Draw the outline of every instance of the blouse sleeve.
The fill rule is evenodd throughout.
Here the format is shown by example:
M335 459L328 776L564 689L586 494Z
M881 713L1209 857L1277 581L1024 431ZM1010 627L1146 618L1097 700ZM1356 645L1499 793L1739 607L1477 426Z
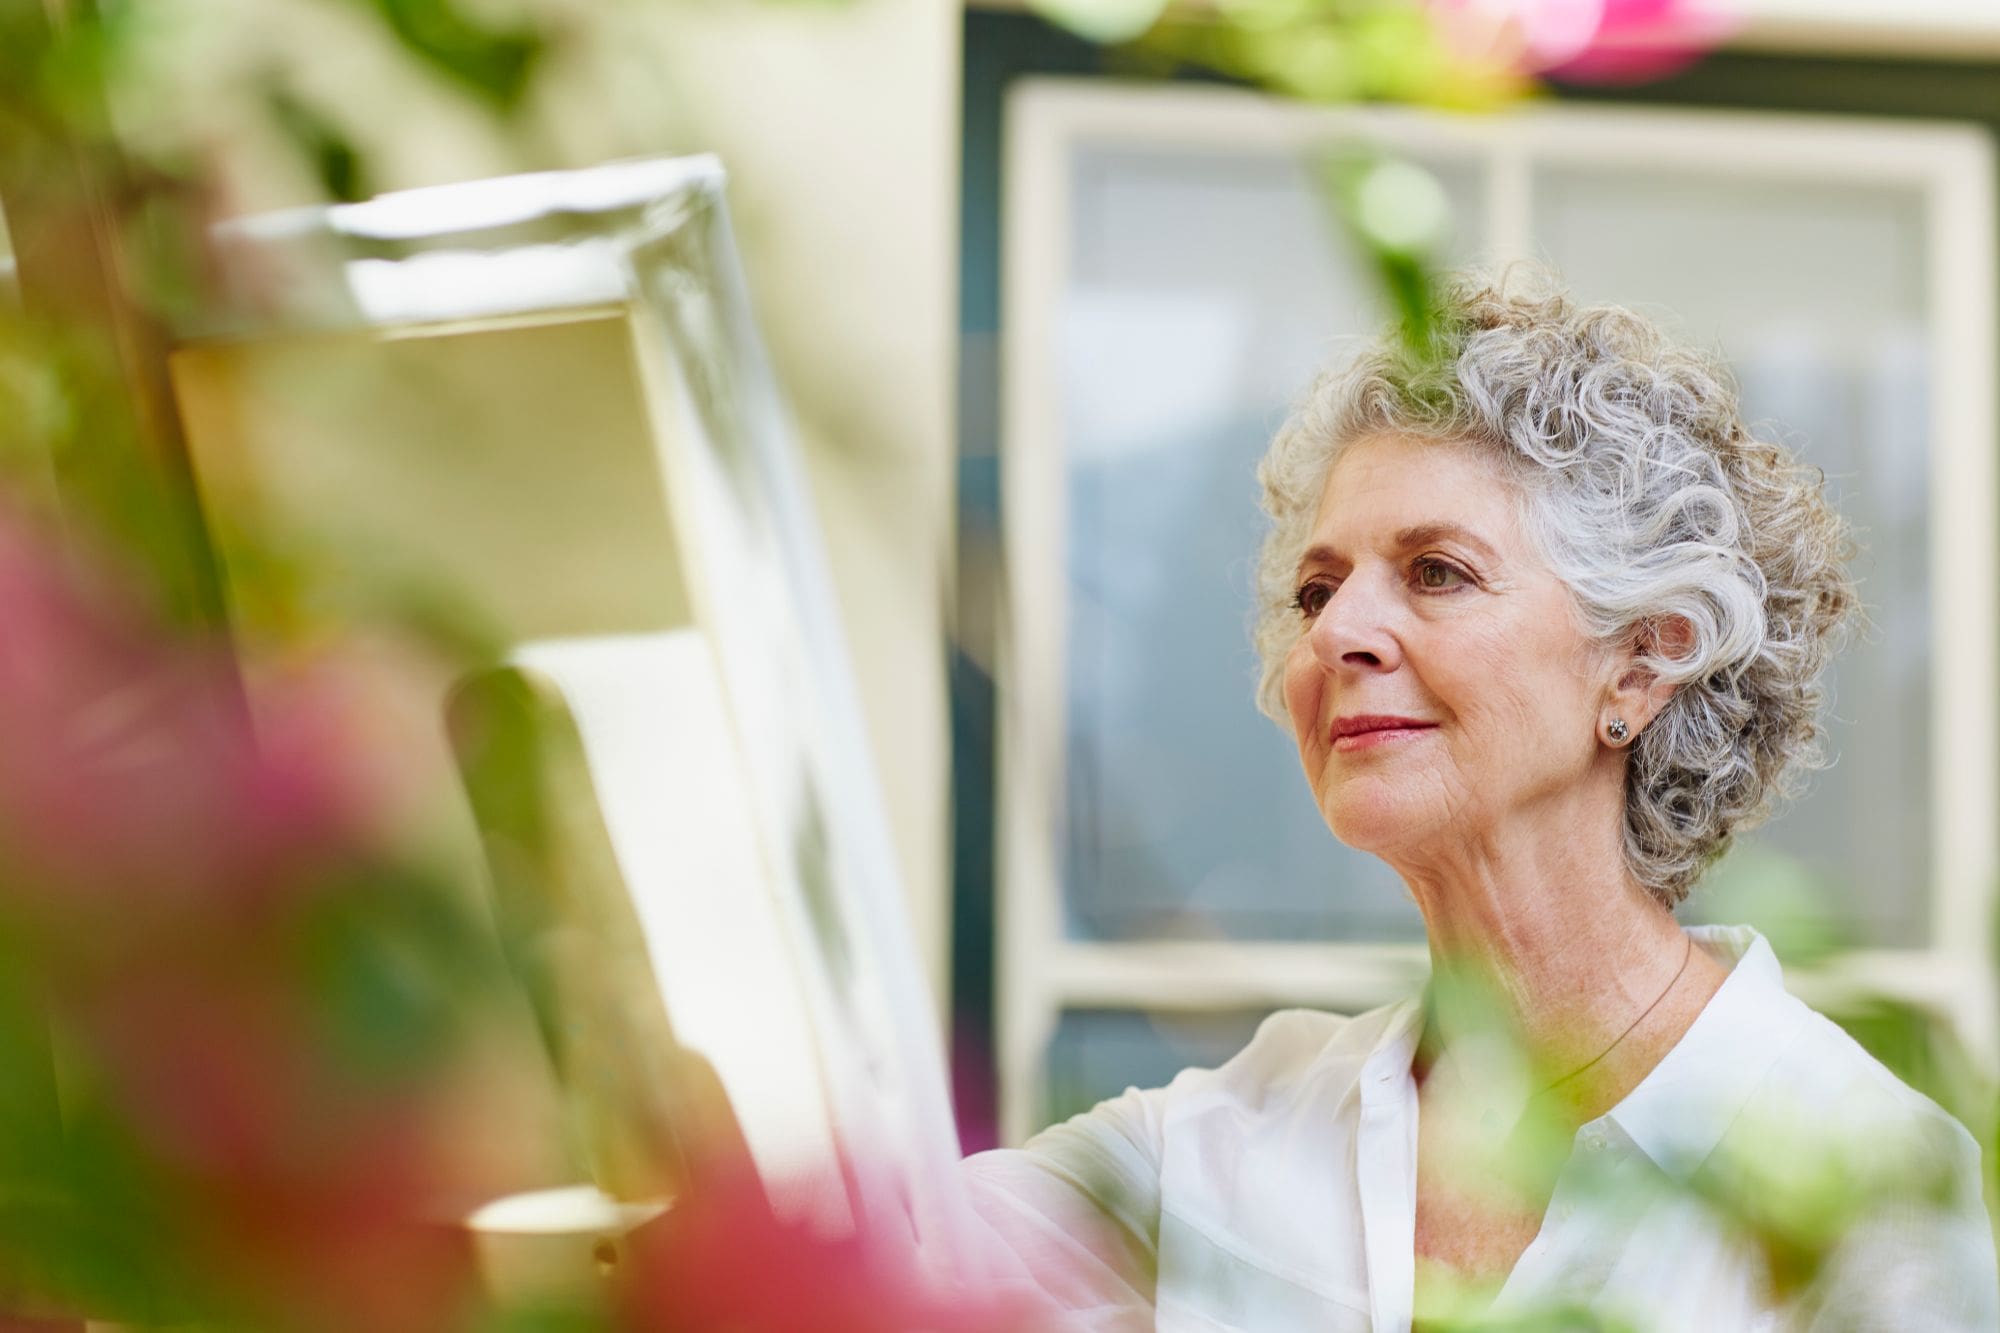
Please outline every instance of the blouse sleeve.
M990 1258L1005 1291L1036 1306L1047 1322L1037 1326L1098 1333L1116 1333L1153 1328L1160 1204L1161 1091L1129 1091L1038 1135L1020 1149L981 1152L961 1164L973 1205L991 1247Z

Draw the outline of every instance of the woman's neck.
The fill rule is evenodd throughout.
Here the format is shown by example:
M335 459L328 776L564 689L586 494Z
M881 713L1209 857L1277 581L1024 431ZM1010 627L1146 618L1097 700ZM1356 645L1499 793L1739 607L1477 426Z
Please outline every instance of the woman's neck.
M1537 1083L1582 1119L1592 1118L1620 1100L1680 1038L1725 975L1721 966L1690 944L1672 916L1627 873L1615 821L1558 811L1540 821L1509 821L1514 837L1473 840L1400 869L1426 919L1434 971L1429 1022L1418 1060L1419 1077L1464 1037L1500 1032L1517 1040Z

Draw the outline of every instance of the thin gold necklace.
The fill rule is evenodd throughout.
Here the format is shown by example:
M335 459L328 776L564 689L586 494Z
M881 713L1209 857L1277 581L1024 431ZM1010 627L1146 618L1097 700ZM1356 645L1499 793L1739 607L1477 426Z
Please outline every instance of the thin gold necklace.
M1607 1046L1589 1061L1542 1088L1534 1097L1539 1098L1589 1070L1604 1059L1644 1021L1676 986L1691 959L1693 937L1688 935L1683 960L1673 977L1656 998Z

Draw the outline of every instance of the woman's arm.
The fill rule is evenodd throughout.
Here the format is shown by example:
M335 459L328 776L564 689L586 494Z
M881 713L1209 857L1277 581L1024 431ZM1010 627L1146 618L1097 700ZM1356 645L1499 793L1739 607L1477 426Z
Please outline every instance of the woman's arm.
M989 1151L967 1159L962 1166L975 1211L988 1231L995 1268L1010 1291L1031 1301L1062 1329L1110 1333L1153 1328L1160 1202L1159 1175L1163 1091L1129 1091L1034 1137L1023 1149Z

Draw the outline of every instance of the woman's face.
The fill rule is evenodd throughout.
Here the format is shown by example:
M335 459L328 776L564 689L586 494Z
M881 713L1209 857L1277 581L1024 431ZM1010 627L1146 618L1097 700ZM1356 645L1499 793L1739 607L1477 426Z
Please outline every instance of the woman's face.
M1347 445L1329 474L1298 576L1300 635L1285 661L1285 698L1305 772L1327 824L1345 844L1397 859L1442 849L1441 839L1472 839L1542 805L1559 814L1600 752L1596 732L1612 661L1574 625L1569 594L1532 548L1519 523L1515 493L1492 462L1469 447L1377 435Z

